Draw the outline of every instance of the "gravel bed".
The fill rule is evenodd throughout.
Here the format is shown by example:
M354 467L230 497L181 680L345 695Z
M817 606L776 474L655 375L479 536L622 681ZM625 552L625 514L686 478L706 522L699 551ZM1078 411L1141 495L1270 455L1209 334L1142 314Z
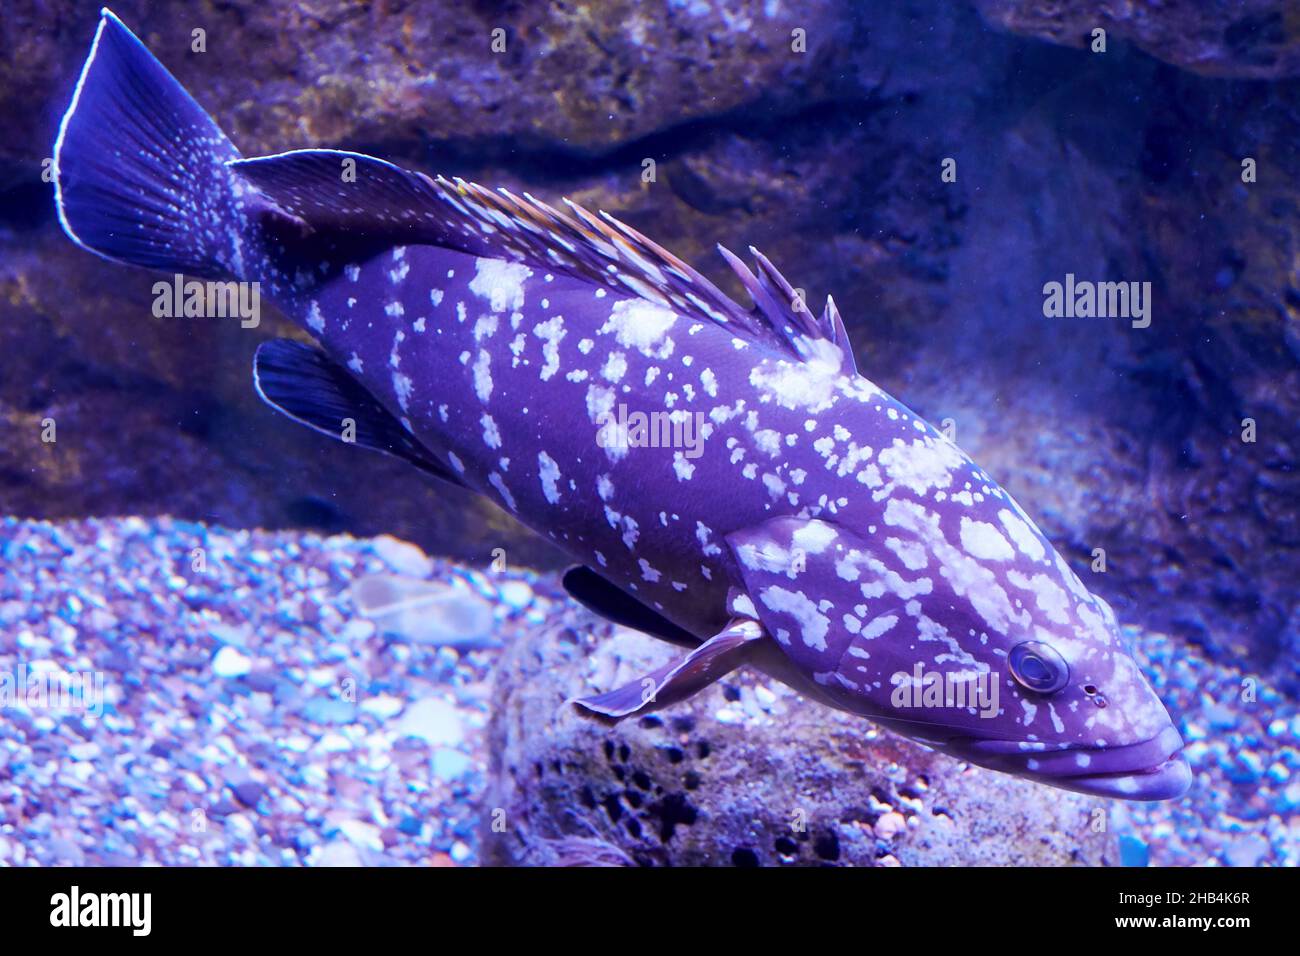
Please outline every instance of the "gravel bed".
M474 865L487 759L483 735L489 711L494 646L540 623L564 600L553 580L522 571L477 570L432 558L396 539L228 530L175 520L131 518L60 523L0 519L0 864ZM1187 798L1174 804L1112 804L1124 860L1131 865L1296 865L1300 860L1300 708L1236 668L1214 662L1167 637L1130 631L1141 659L1182 725L1197 783ZM418 636L378 627L355 607L353 585L368 574L434 580L463 620L483 620L483 634L445 634L456 646L438 645L424 615Z

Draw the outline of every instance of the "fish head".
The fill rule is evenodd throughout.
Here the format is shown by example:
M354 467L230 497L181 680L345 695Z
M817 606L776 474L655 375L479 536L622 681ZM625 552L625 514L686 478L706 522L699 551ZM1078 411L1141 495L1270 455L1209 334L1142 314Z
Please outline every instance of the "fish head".
M939 720L933 729L935 748L969 762L1077 792L1128 800L1162 800L1180 797L1191 786L1191 772L1183 753L1184 739L1141 669L1107 602L1087 592L1062 560L1058 573L1059 587L1076 588L1080 599L1063 615L1066 621L1032 618L1027 626L1015 624L988 637L993 653L989 665L1000 678L1000 705L996 716L980 717L958 728Z
M1131 800L1160 800L1181 796L1191 781L1180 734L1134 658L1107 603L1090 593L1044 538L1029 556L1013 548L999 560L973 557L995 550L955 545L922 510L902 508L894 524L865 534L818 519L780 518L729 538L752 611L804 679L801 686L828 704L860 714L927 745L971 763L1070 790Z

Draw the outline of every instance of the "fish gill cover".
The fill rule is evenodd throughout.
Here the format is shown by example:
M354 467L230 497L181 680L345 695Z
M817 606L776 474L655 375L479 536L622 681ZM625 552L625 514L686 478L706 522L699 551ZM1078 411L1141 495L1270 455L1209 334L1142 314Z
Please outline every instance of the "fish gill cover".
M824 32L769 4L716 57L759 55L757 76L704 113L687 101L655 131L653 108L623 105L601 132L579 131L571 114L538 124L498 99L483 130L438 129L432 155L336 147L404 138L401 106L363 110L328 137L259 134L276 110L255 97L229 137L209 113L239 78L199 80L215 101L192 95L114 13L104 10L45 163L59 225L73 243L110 261L149 268L149 325L134 332L148 354L158 333L220 386L208 402L240 409L238 364L265 405L339 446L297 437L255 414L214 438L224 412L202 412L193 463L142 464L153 439L137 435L130 474L203 475L212 495L164 491L147 509L222 522L362 531L389 526L463 562L456 570L395 542L316 564L292 613L269 640L229 607L240 539L211 555L192 530L150 532L192 611L150 635L214 648L209 665L234 696L265 694L309 728L338 727L294 753L352 753L357 729L376 724L394 747L429 746L434 776L487 775L481 830L455 832L403 802L412 837L434 827L456 861L559 862L571 853L608 861L742 863L762 860L985 861L968 826L1015 777L1018 804L1075 819L1061 852L1132 863L1159 811L1102 801L1197 801L1216 773L1236 781L1243 805L1296 799L1285 756L1269 770L1277 795L1210 757L1227 712L1268 710L1266 750L1294 736L1294 511L1288 441L1271 396L1230 431L1196 418L1167 388L1228 401L1229 389L1189 356L1203 333L1160 301L1184 294L1113 221L1136 202L1108 178L1130 162L1163 196L1180 173L1162 129L1115 160L1085 134L1102 124L1116 138L1142 123L1131 107L1074 120L1066 99L1096 100L1115 68L1160 89L1173 74L1094 30L1078 55L1035 48L1037 77L996 113L959 87L1011 57L1021 41L989 32L956 72L938 78L907 55L920 42L887 15L820 9ZM1187 582L1186 535L1151 536L1157 468L1190 468L1188 458L1218 460L1223 482L1258 481L1259 527L1183 491L1181 522L1217 520L1233 542L1269 539L1275 567L1252 584L1253 607ZM736 844L727 771L682 767L687 737L700 761L734 725L727 760L740 771L803 746L818 755L817 797L769 794L770 850ZM289 855L313 862L372 860L403 839L350 812ZM395 645L440 662L448 676L394 697L375 673L359 690L346 662ZM484 33L498 76L553 69L566 50L520 23ZM1048 242L979 209L984 188L1034 223L1070 196L1089 227L1076 242ZM858 291L815 310L801 281L750 245L748 262L727 249L752 227L826 284ZM131 642L132 624L80 596L70 624L33 645L98 633L110 655ZM461 710L488 706L447 694L480 667L496 671L491 732L467 744ZM1159 650L1164 640L1191 642L1229 695L1215 704L1183 693L1197 682ZM41 415L43 460L87 470L95 461L54 415ZM878 73L824 70L871 29L895 46ZM335 637L305 686L272 677L278 655ZM825 803L865 754L883 764L849 817ZM568 765L579 789L560 803L507 767ZM485 92L434 69L407 90L439 103ZM890 129L917 138L900 154L854 155L854 143ZM279 781L237 774L229 793L254 810ZM631 165L626 217L593 211ZM596 203L536 199L530 178L587 192ZM258 595L299 574L281 556L250 582ZM14 523L10 557L41 554L41 532ZM182 77L197 80L211 38L194 28ZM111 381L84 395L111 404L150 386ZM193 370L167 384L168 350L142 360L170 389L192 388ZM1237 163L1239 202L1259 183L1256 157ZM587 844L562 823L564 805L586 807ZM1242 344L1284 331L1276 321L1266 330L1213 329ZM959 15L924 43L961 47ZM1295 337L1276 361L1293 401ZM929 421L892 397L877 379L920 398ZM1046 130L1056 129L1068 150L1044 168ZM278 482L248 476L280 459L295 470ZM1213 851L1236 863L1260 858L1238 841ZM674 24L709 11L671 4L659 14ZM1267 648L1236 685L1242 646ZM338 537L287 544L290 551L345 547ZM924 826L957 827L949 850L924 833ZM642 92L660 80L646 70L618 81ZM1226 294L1244 267L1223 267L1213 281ZM194 336L246 345L195 351ZM431 492L400 475L401 466L434 481ZM1219 370L1239 388L1259 371ZM519 760L482 762L485 744ZM244 817L222 795L224 827ZM557 579L524 569L573 564ZM932 787L945 808L921 815ZM207 819L200 786L188 809ZM1044 800L1045 785L1081 795Z

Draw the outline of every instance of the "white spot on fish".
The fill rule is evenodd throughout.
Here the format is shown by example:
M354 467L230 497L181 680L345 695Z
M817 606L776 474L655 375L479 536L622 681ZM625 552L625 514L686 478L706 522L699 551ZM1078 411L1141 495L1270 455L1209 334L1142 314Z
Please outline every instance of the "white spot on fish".
M473 370L473 378L475 391L480 401L486 404L490 398L493 390L493 382L490 370L491 355L486 349L480 349Z
M494 313L487 313L479 316L474 326L473 333L476 342L480 342L485 338L490 338L497 331L499 320L499 316Z
M838 537L836 530L831 524L814 519L808 521L797 528L792 535L792 541L794 545L805 553L815 555L823 553Z
M627 361L624 353L616 350L611 352L608 356L601 373L604 378L612 383L617 383L622 379L627 370Z
M309 307L306 320L310 328L319 333L324 331L325 325L325 321L317 301L312 300Z
M890 614L873 619L861 630L861 637L865 639L874 639L886 633L898 624L899 618L895 615Z
M515 500L506 486L503 479L495 470L489 477L489 482L493 488L497 490L508 508L512 511L516 511L516 504Z
M492 416L488 414L485 414L481 417L480 422L483 428L483 438L486 445L490 448L495 449L501 447L501 440L499 430Z
M793 592L782 587L773 585L763 589L759 596L761 602L771 610L788 614L800 625L801 637L805 646L818 651L827 650L826 638L829 630L829 620L802 591Z
M400 406L404 412L408 410L408 404L412 391L412 382L409 377L395 370L392 375L392 385Z
M478 258L476 262L476 274L469 284L470 291L481 298L487 298L494 313L522 309L524 302L524 283L532 274L532 270L525 265L500 259Z
M974 557L985 560L1008 561L1014 557L1014 552L1011 546L992 524L973 520L963 515L960 521L960 538L963 549Z
M672 340L665 337L676 321L677 315L669 309L640 299L624 299L616 302L607 321L600 329L598 334L613 333L623 348L636 349L648 357L668 358L672 351ZM657 344L660 348L655 350Z
M781 451L780 441L781 437L779 432L771 429L760 429L754 433L754 439L759 450L765 452L771 457L776 457Z
M560 475L559 465L543 450L538 456L539 466L539 475L545 497L548 502L553 505L559 502L561 495L557 485Z
M1001 509L998 514L998 518L1019 550L1033 561L1043 560L1046 552L1041 539L1028 524L1008 509Z
M900 439L894 439L892 446L881 451L878 456L879 462L890 480L907 488L917 494L922 495L932 488L944 488L950 486L952 478L951 471L965 461L964 456L947 440L933 438L916 438L908 444Z
M562 316L557 315L538 325L533 329L533 334L544 341L543 356L545 363L540 373L541 381L549 380L560 368L559 343L565 337L566 333Z
M695 470L695 465L690 462L681 451L674 452L673 469L679 481L687 481L691 479Z

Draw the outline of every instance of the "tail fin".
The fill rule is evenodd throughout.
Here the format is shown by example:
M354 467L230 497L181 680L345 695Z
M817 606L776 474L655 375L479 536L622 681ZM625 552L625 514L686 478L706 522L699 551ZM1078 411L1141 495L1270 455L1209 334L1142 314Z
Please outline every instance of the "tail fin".
M152 268L214 278L244 275L237 175L224 164L241 156L212 119L112 12L104 7L96 35L59 132L54 151L56 201L61 224L69 238L103 257Z

